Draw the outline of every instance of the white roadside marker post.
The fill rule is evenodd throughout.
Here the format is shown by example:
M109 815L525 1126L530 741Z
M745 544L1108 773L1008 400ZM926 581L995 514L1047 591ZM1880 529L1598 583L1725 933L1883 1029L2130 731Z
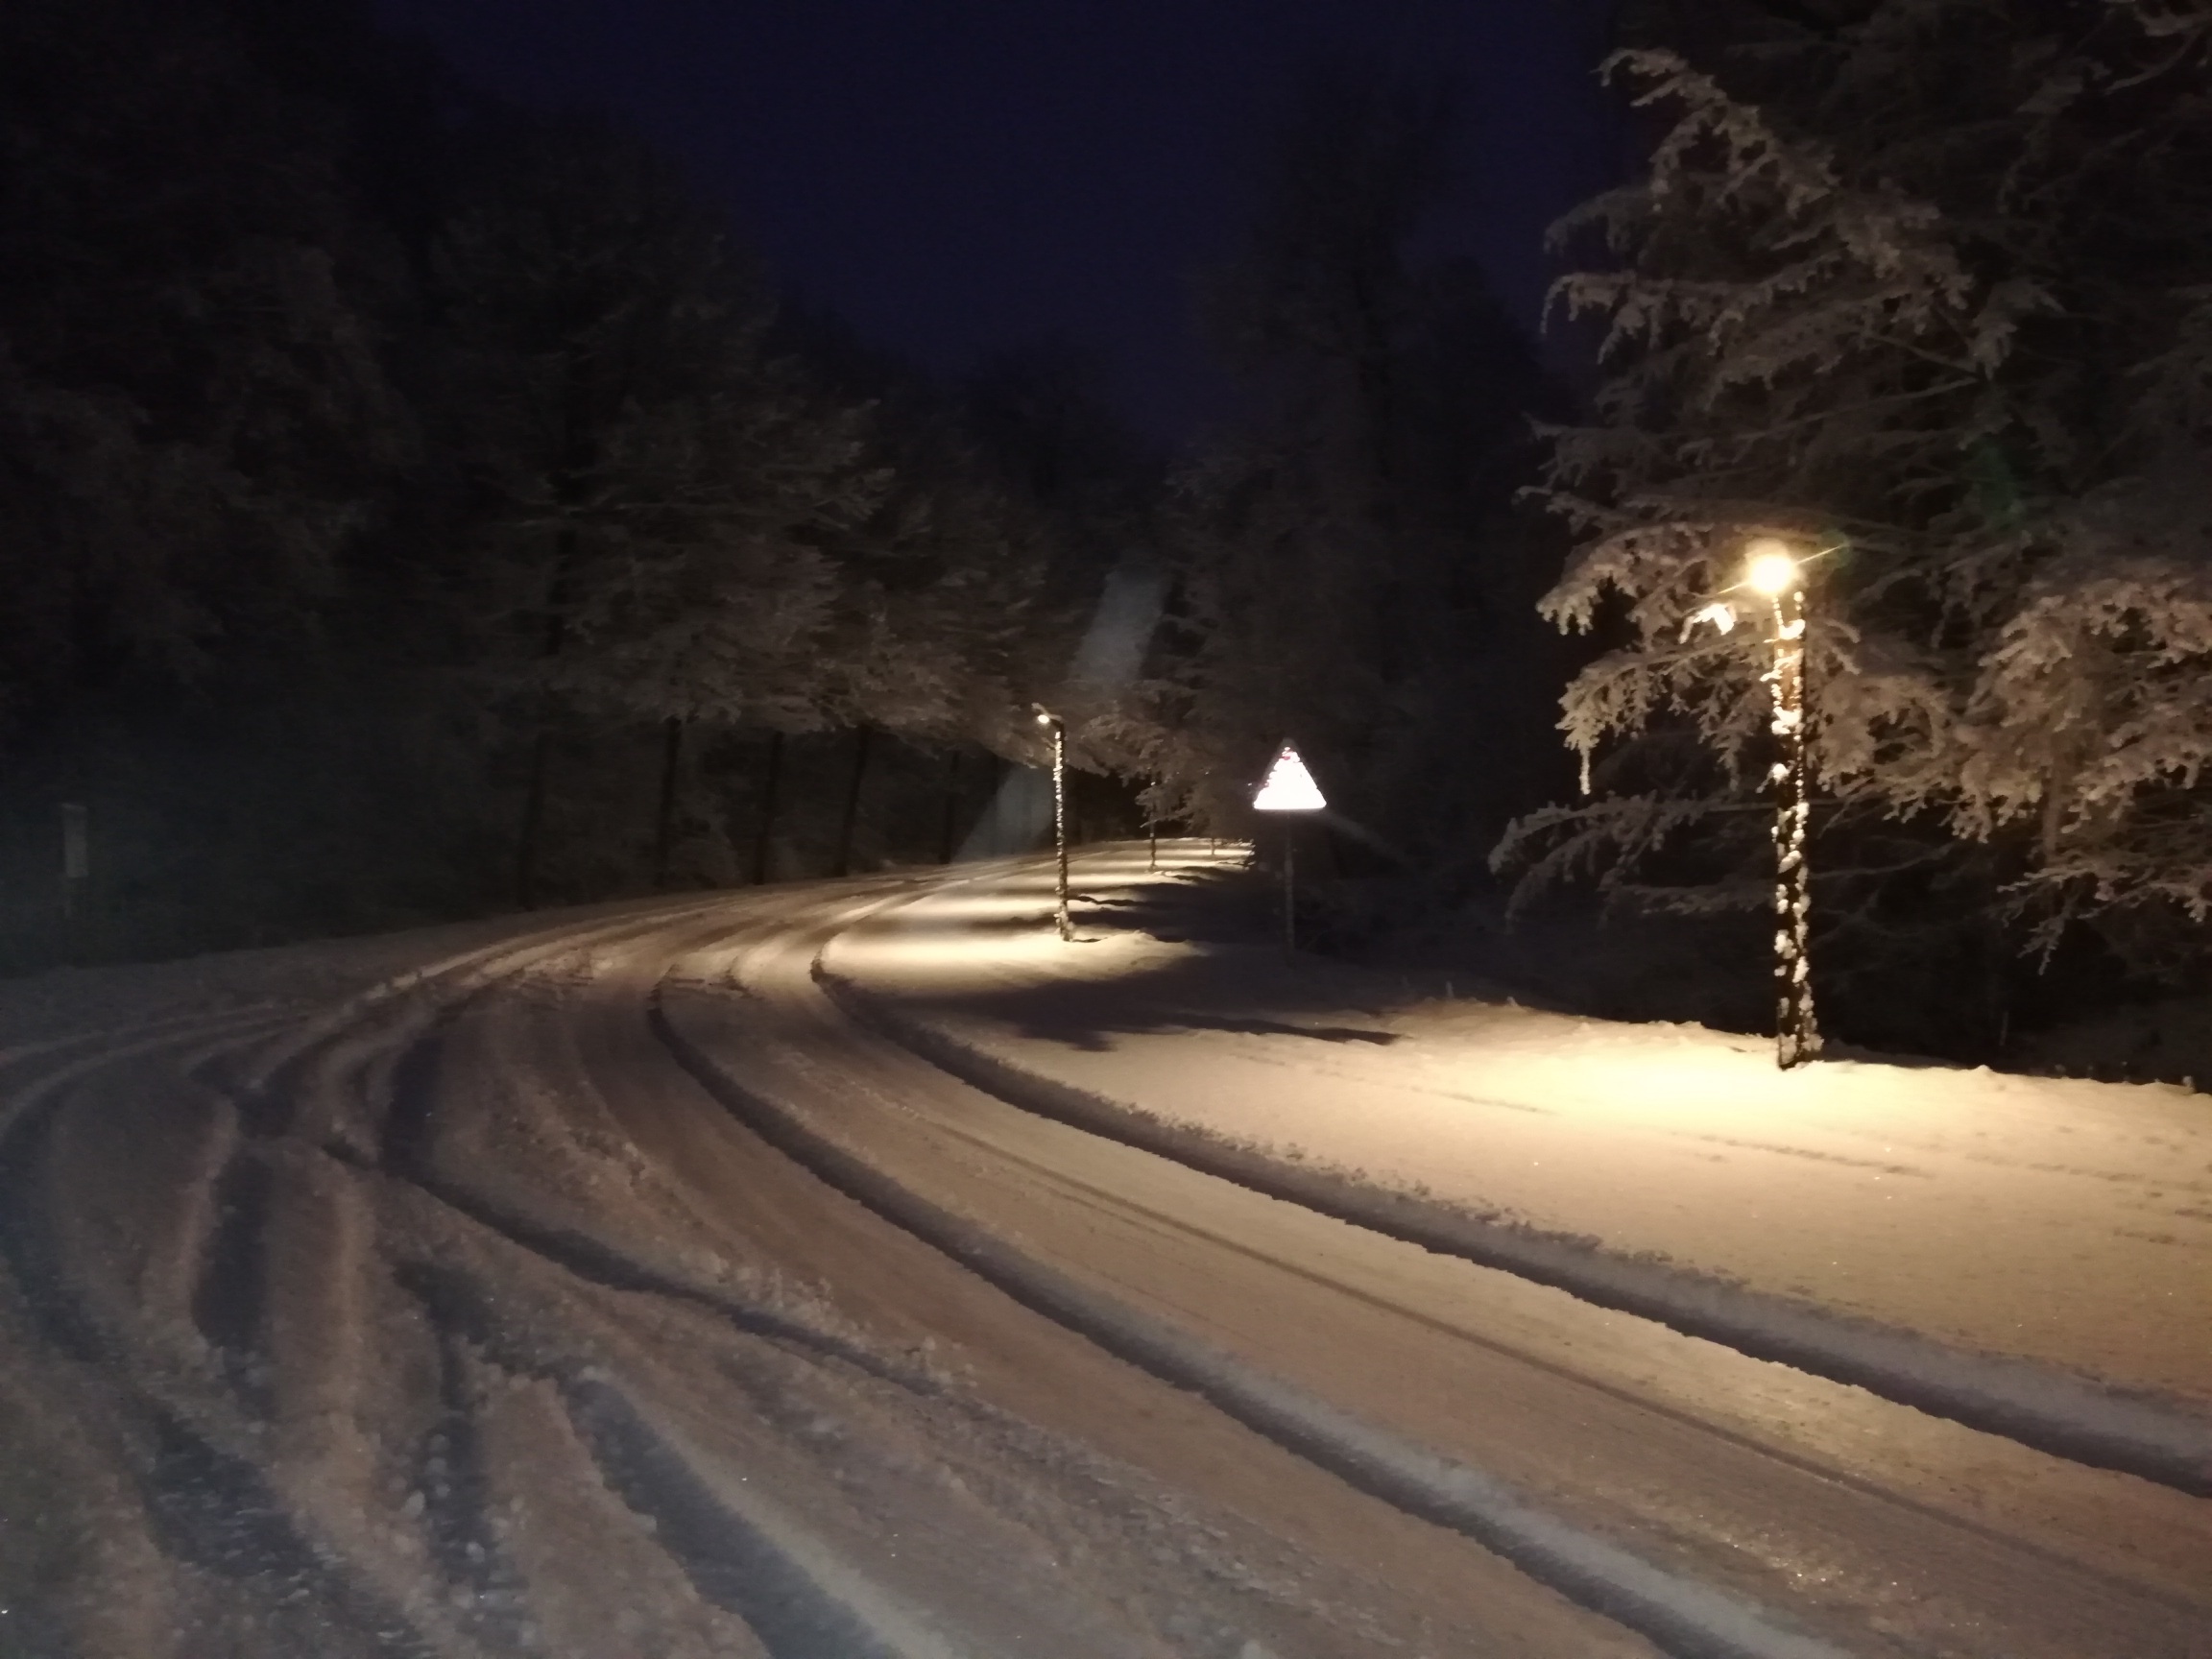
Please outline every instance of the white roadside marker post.
M1252 805L1257 812L1302 813L1325 809L1327 802L1291 742L1284 742L1253 799ZM1284 933L1286 950L1296 950L1294 871L1295 819L1286 819L1284 853Z

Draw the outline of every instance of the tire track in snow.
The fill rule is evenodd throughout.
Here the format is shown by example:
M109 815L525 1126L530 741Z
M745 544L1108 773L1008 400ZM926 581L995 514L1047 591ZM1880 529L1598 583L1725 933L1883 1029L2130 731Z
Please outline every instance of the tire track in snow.
M180 1416L140 1395L154 1433L155 1454L143 1480L142 1499L157 1543L166 1555L226 1579L258 1587L280 1606L311 1599L326 1609L339 1631L368 1633L392 1659L445 1659L457 1651L451 1644L436 1640L418 1621L318 1541L302 1533L286 1505L252 1461L223 1448Z
M502 1242L584 1286L650 1297L709 1314L735 1334L767 1338L793 1358L815 1365L826 1358L914 1396L938 1401L963 1420L998 1429L1005 1427L940 1376L858 1346L713 1286L685 1280L638 1261L586 1226L552 1224L522 1193L488 1201L469 1176L475 1161L497 1153L490 1146L471 1143L469 1164L452 1161L445 1173L410 1164L429 1143L419 1134L402 1140L385 1171L404 1183L419 1199L445 1212L488 1246ZM580 1406L567 1416L572 1432L594 1448L607 1485L636 1511L649 1515L667 1560L678 1559L705 1601L730 1608L727 1580L747 1551L740 1526L760 1495L760 1470L756 1466L751 1486L716 1478L679 1444L672 1452L641 1454L621 1425ZM501 1041L455 1022L419 1039L396 1071L414 1105L407 1115L428 1123L435 1100L456 1105L479 1090L487 1075L507 1076L517 1060L524 1062L519 1086L528 1094L589 1082L558 1065L559 1051L521 1025ZM709 942L670 928L629 962L603 963L589 993L617 1025L635 1021L621 1062L643 1065L674 1086L685 1112L714 1112L710 1099L696 1096L687 1077L651 1038L644 1020L644 997L669 958ZM817 1547L771 1513L753 1522L756 1530L774 1538L817 1582L844 1602L879 1610L870 1615L899 1653L916 1656L943 1650L936 1633L878 1588L885 1580L856 1572L848 1562L874 1559L864 1549L844 1555ZM819 916L818 899L783 914L762 918L738 930L722 924L709 930L713 943L739 948ZM888 1575L913 1607L937 1607L934 1581L900 1576L912 1552L895 1548L900 1560ZM1214 1575L1278 1601L1286 1599L1310 1616L1315 1610L1286 1581L1261 1589L1216 1568ZM510 1346L491 1356L476 1352L486 1328L479 1319L466 1324L472 1353L487 1364L520 1367L526 1359ZM1029 1651L1018 1634L1009 1647L1004 1635L980 1647L971 1628L961 1653ZM1101 1599L1086 1579L1080 1593L1106 1627L1119 1603ZM482 1286L517 1285L493 1269L504 1251L470 1269ZM808 1659L858 1650L842 1639L821 1647L796 1646L790 1651ZM782 1431L808 1443L821 1427L818 1422L784 1423ZM1041 1627L1078 1629L1083 1621L1062 1609ZM1007 1618L1007 1605L986 1596L994 1611L983 1616L980 1630ZM541 1051L551 1070L535 1082L531 1057ZM498 1021L528 1010L487 1007L485 1017ZM539 1351L535 1375L550 1378L540 1340L528 1344ZM421 1262L407 1268L419 1297L423 1286ZM538 1017L557 1022L561 1008L540 1004ZM453 1322L442 1310L429 1323L445 1330ZM604 1092L613 1093L626 1072L608 1076ZM633 1309L621 1323L647 1316L643 1309ZM945 1524L943 1514L933 1510L926 1527ZM580 1389L567 1386L561 1397L575 1403ZM968 1503L967 1489L954 1480L950 1489ZM510 1295L501 1303L509 1318L516 1317ZM433 1267L450 1266L448 1256L432 1258ZM636 1479L640 1468L653 1478L640 1487ZM635 1397L625 1388L621 1397L635 1407ZM1068 1650L1049 1641L1043 1651ZM718 1513L734 1505L736 1520ZM647 1423L664 1439L667 1428ZM793 1172L808 1188L811 1178ZM1254 1644L1253 1655L1269 1651Z
M588 1232L561 1225L495 1202L438 1169L433 1154L432 1126L450 1029L492 986L486 986L448 1009L423 1032L409 1041L394 1061L391 1109L376 1166L511 1244L555 1265L575 1278L607 1289L656 1296L704 1310L743 1334L761 1337L833 1359L902 1387L935 1386L892 1363L865 1345L710 1286L683 1279L638 1260ZM772 932L784 924L779 914L747 922L746 932ZM729 939L729 926L717 924L715 937ZM589 943L607 944L602 935Z
M181 1026L164 1020L134 1041L68 1058L0 1098L0 1255L46 1338L72 1358L97 1364L117 1340L70 1289L61 1245L55 1236L42 1166L59 1119L78 1093L118 1066L150 1060L215 1039L221 1046L242 1045L291 1017L260 1010ZM67 1055L75 1046L56 1044L53 1051Z
M775 1659L960 1659L960 1653L887 1593L878 1589L746 1484L714 1478L698 1451L683 1444L599 1367L528 1352L503 1332L491 1292L467 1272L443 1264L413 1262L399 1269L404 1286L424 1304L436 1328L468 1341L504 1371L553 1382L571 1425L610 1490L652 1524L652 1537L677 1563L703 1599L741 1620Z
M438 1033L500 986L549 961L616 939L652 932L709 905L693 902L645 918L630 917L593 926L540 929L519 943L508 939L379 982L332 1010L299 1022L243 1064L234 1045L183 1069L186 1081L220 1092L236 1113L239 1140L212 1183L211 1225L198 1251L200 1270L191 1304L195 1325L219 1357L231 1385L249 1411L265 1420L273 1410L261 1328L267 1298L267 1230L276 1176L269 1150L296 1133L304 1110L359 1089L368 1068L397 1050L391 1119L384 1124L387 1167L418 1158L426 1145L430 1102L427 1090L409 1092L402 1074L418 1054L435 1054ZM332 1132L321 1148L345 1163L355 1163L359 1148L344 1133Z
M438 1317L440 1307L401 1273L400 1281L423 1306L437 1348L439 1415L421 1448L413 1489L423 1496L422 1517L433 1558L449 1586L458 1587L469 1601L479 1633L499 1650L522 1647L523 1615L518 1574L504 1553L492 1510L491 1479L484 1457L481 1426L469 1384L469 1354L463 1333Z
M216 1220L202 1256L202 1268L191 1303L194 1325L219 1356L233 1389L255 1416L267 1419L274 1406L267 1370L257 1364L265 1293L263 1241L272 1208L276 1174L255 1147L234 1150L214 1185L213 1204Z
M1760 1359L1778 1362L2078 1463L2129 1474L2199 1498L2212 1497L2212 1424L2198 1416L2024 1360L1963 1353L1914 1333L1841 1319L1788 1300L1614 1255L1575 1241L1456 1213L1322 1169L1298 1167L1264 1152L1022 1069L889 1006L817 960L814 977L849 1018L948 1074L1021 1111L1036 1114L1382 1236L1564 1291L1585 1302L1649 1320Z
M96 1066L150 1040L157 1043L170 1036L189 1038L241 1023L273 1024L298 1018L298 1012L273 1003L219 1012L194 1011L175 1013L109 1025L82 1028L52 1038L0 1048L0 1086L13 1087L7 1082L17 1070L36 1072L42 1064L50 1068L80 1050L98 1049L91 1059ZM0 1123L5 1121L5 1112L0 1110Z
M705 1476L697 1455L670 1440L625 1392L585 1367L528 1355L502 1338L482 1288L454 1269L413 1262L397 1268L397 1280L421 1306L440 1344L444 1407L425 1473L423 1512L446 1575L474 1599L487 1634L516 1639L517 1614L504 1603L514 1570L504 1559L487 1509L488 1475L481 1462L476 1423L461 1379L464 1344L508 1372L547 1378L557 1385L572 1427L611 1490L653 1523L653 1536L708 1602L740 1619L775 1659L960 1659L926 1626L760 1499ZM884 1381L913 1388L919 1379L866 1348L792 1318L653 1269L602 1239L489 1201L437 1167L435 1125L445 1048L456 1026L514 977L537 966L631 937L652 937L728 902L719 898L652 921L565 937L474 981L416 1029L391 1063L391 1094L375 1159L375 1167L526 1254L596 1287L662 1298L708 1311L738 1332L838 1360ZM749 929L774 929L781 916L748 919ZM357 1152L326 1145L342 1161L361 1167ZM306 1050L286 1063L294 1073L313 1059ZM730 926L718 918L713 932L727 938Z
M241 1068L228 1052L190 1070L194 1080L219 1085L233 1103L242 1136L214 1186L225 1199L204 1250L193 1306L243 1405L265 1422L274 1417L269 1334L263 1328L269 1298L269 1230L278 1150L322 1126L303 1119L310 1107L355 1108L365 1129L377 1116L371 1101L335 1098L361 1090L380 1060L393 1060L392 1092L380 1128L387 1142L427 1150L429 1099L406 1094L411 1071L435 1057L445 1031L486 998L544 964L616 939L647 934L723 902L716 899L579 929L572 924L479 950L388 979L292 1030ZM431 1321L438 1364L438 1414L419 1454L417 1489L425 1493L422 1518L436 1569L466 1604L458 1625L443 1611L433 1622L435 1641L386 1611L366 1624L369 1607L343 1571L343 1549L319 1551L333 1557L318 1592L340 1606L351 1595L360 1627L390 1631L397 1651L446 1654L515 1651L521 1644L524 1618L512 1564L503 1559L492 1521L458 1334ZM229 1472L225 1484L244 1509L264 1515L270 1550L278 1551L293 1520L253 1464L209 1448L197 1461ZM359 1175L364 1165L351 1140L338 1133L315 1148Z
M968 1647L949 1647L932 1624L783 1514L755 1487L725 1477L605 1374L520 1350L494 1329L490 1287L442 1262L415 1262L401 1269L408 1290L429 1310L429 1325L494 1367L554 1382L574 1433L589 1452L610 1490L652 1522L652 1535L708 1602L743 1619L778 1659L949 1659ZM454 1099L461 1058L449 1053L469 1010L456 1010L413 1039L394 1067L393 1109L378 1166L425 1199L584 1285L671 1301L709 1312L736 1332L853 1367L906 1390L938 1395L942 1382L805 1323L642 1263L590 1231L561 1225L473 1191L465 1170L441 1170L434 1148L438 1102ZM819 914L821 901L810 897L798 906L755 920L737 935L776 935ZM664 956L684 946L680 929L667 929L652 944ZM718 923L712 937L730 943L733 929Z
M1419 1518L1458 1530L1578 1603L1635 1630L1680 1659L1847 1659L1844 1649L1795 1629L1767 1610L1653 1565L1529 1504L1503 1482L1394 1436L1070 1279L918 1194L807 1124L800 1115L734 1078L668 1014L665 978L649 1003L649 1019L659 1039L701 1086L757 1134L839 1190L958 1262L1019 1302L1156 1377L1202 1396L1246 1426L1359 1488Z
M688 1282L646 1264L590 1234L555 1224L495 1205L420 1161L420 1153L404 1145L388 1153L383 1168L433 1200L515 1246L581 1281L602 1288L654 1296L705 1310L744 1334L767 1338L846 1363L885 1381L912 1386L916 1379L862 1345L705 1285ZM402 1087L415 1098L428 1099L434 1093L441 1061L442 1040L434 1036L418 1041L401 1063Z
M220 1013L186 1013L77 1033L0 1053L0 1260L36 1334L64 1364L84 1365L108 1379L127 1440L149 1448L135 1472L139 1511L155 1549L196 1571L253 1590L280 1625L325 1619L340 1651L357 1635L400 1659L446 1659L484 1651L436 1613L405 1607L385 1571L349 1558L345 1545L317 1521L314 1503L296 1515L253 1429L267 1423L275 1401L262 1330L268 1291L267 1233L276 1173L272 1152L295 1135L302 1098L337 1080L317 1073L343 1046L388 1047L418 1021L449 1018L455 1004L542 960L615 934L647 932L726 900L682 902L579 930L572 921L384 979L320 1014L273 1003ZM165 1066L162 1087L201 1091L214 1109L208 1166L187 1172L172 1253L180 1258L181 1306L253 1426L228 1421L137 1325L136 1306L106 1306L73 1279L49 1188L50 1149L66 1116L125 1067Z
M1402 1301L1365 1289L1334 1275L1281 1259L1185 1216L1136 1203L1122 1194L1043 1161L1026 1157L951 1123L934 1123L932 1132L965 1144L992 1160L1022 1169L1073 1203L1105 1214L1141 1214L1148 1226L1244 1259L1324 1290L1555 1378L1566 1386L1597 1394L1766 1462L1797 1471L1825 1486L1844 1488L1882 1505L2045 1561L2053 1571L2077 1575L2081 1565L1997 1528L1925 1503L1768 1441L1726 1428L1708 1418L1537 1356ZM2165 1596L2159 1599L2181 1618L2197 1617L2202 1606Z
M136 1027L149 1035L83 1054L77 1043L56 1043L47 1051L62 1061L0 1103L0 1256L38 1333L60 1358L109 1379L128 1439L146 1448L132 1473L147 1535L162 1556L252 1594L286 1629L318 1630L342 1652L361 1635L394 1659L462 1659L481 1651L405 1605L374 1573L361 1570L309 1521L304 1525L258 1459L255 1437L208 1417L209 1402L178 1387L168 1359L145 1353L138 1334L106 1316L71 1279L42 1168L65 1113L118 1068L179 1058L172 1070L181 1086L204 1088L252 1047L299 1025L299 1011L262 1009L204 1018L178 1017ZM270 1404L258 1343L260 1233L266 1222L269 1169L255 1145L237 1145L235 1123L216 1126L218 1164L197 1180L207 1195L186 1194L186 1235L171 1241L198 1269L184 1305L243 1405L264 1416Z

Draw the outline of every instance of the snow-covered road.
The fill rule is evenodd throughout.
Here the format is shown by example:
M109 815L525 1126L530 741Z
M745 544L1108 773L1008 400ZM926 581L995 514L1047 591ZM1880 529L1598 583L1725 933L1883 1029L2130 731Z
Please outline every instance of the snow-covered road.
M2212 1654L2212 1504L2178 1491L2064 1460L1342 1221L1006 1103L854 1020L815 973L831 940L930 883L887 878L628 906L370 942L25 983L0 1003L0 1653L156 1656L334 1654L880 1655L1951 1654L2022 1659ZM1037 867L958 876L1035 898Z

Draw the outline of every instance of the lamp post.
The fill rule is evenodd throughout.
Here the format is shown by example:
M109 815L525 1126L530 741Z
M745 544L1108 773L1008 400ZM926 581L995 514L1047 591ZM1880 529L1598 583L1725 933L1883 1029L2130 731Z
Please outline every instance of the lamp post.
M1809 975L1809 872L1806 856L1810 808L1805 708L1805 601L1803 566L1791 548L1779 540L1762 539L1746 548L1745 585L1770 601L1775 625L1773 662L1765 677L1772 691L1771 731L1781 751L1768 772L1776 805L1772 835L1778 863L1774 902L1778 1067L1790 1070L1816 1058L1821 1047Z
M1073 939L1069 902L1069 856L1067 831L1065 772L1066 755L1066 726L1064 720L1039 704L1036 708L1037 722L1049 730L1052 745L1053 815L1057 861L1056 902L1056 926L1059 938L1065 942Z

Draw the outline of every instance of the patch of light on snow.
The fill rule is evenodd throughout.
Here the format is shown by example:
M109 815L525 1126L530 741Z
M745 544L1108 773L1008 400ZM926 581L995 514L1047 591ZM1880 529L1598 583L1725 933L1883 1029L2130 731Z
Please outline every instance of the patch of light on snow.
M2191 1188L2190 1148L2212 1149L2202 1099L2165 1086L2122 1086L1844 1059L1780 1073L1766 1041L1686 1025L1631 1025L1469 1001L1426 1003L1388 1016L1401 1044L1372 1057L1332 1056L1288 1082L1238 1047L1208 1048L1178 1028L1089 1047L1000 1040L869 995L853 1010L977 1087L1333 1214L2042 1448L2200 1492L2212 1486L2212 1425L2200 1410L2052 1363L1987 1314L1998 1294L2097 1333L2060 1355L2080 1371L2126 1382L2173 1373L2174 1321L2123 1316L2144 1283L2204 1286L2175 1247L2124 1236L2140 1194ZM867 938L865 959L841 945L829 989L844 998L879 986L930 998L1007 992L1110 973L1178 950L1123 931L1072 954L1043 930L977 930L967 939L935 932ZM1117 870L1142 880L1141 852L1084 861L1083 886L1104 892ZM1133 1093L1101 1093L1082 1069L1122 1055ZM1502 1148L1527 1142L1517 1165Z

